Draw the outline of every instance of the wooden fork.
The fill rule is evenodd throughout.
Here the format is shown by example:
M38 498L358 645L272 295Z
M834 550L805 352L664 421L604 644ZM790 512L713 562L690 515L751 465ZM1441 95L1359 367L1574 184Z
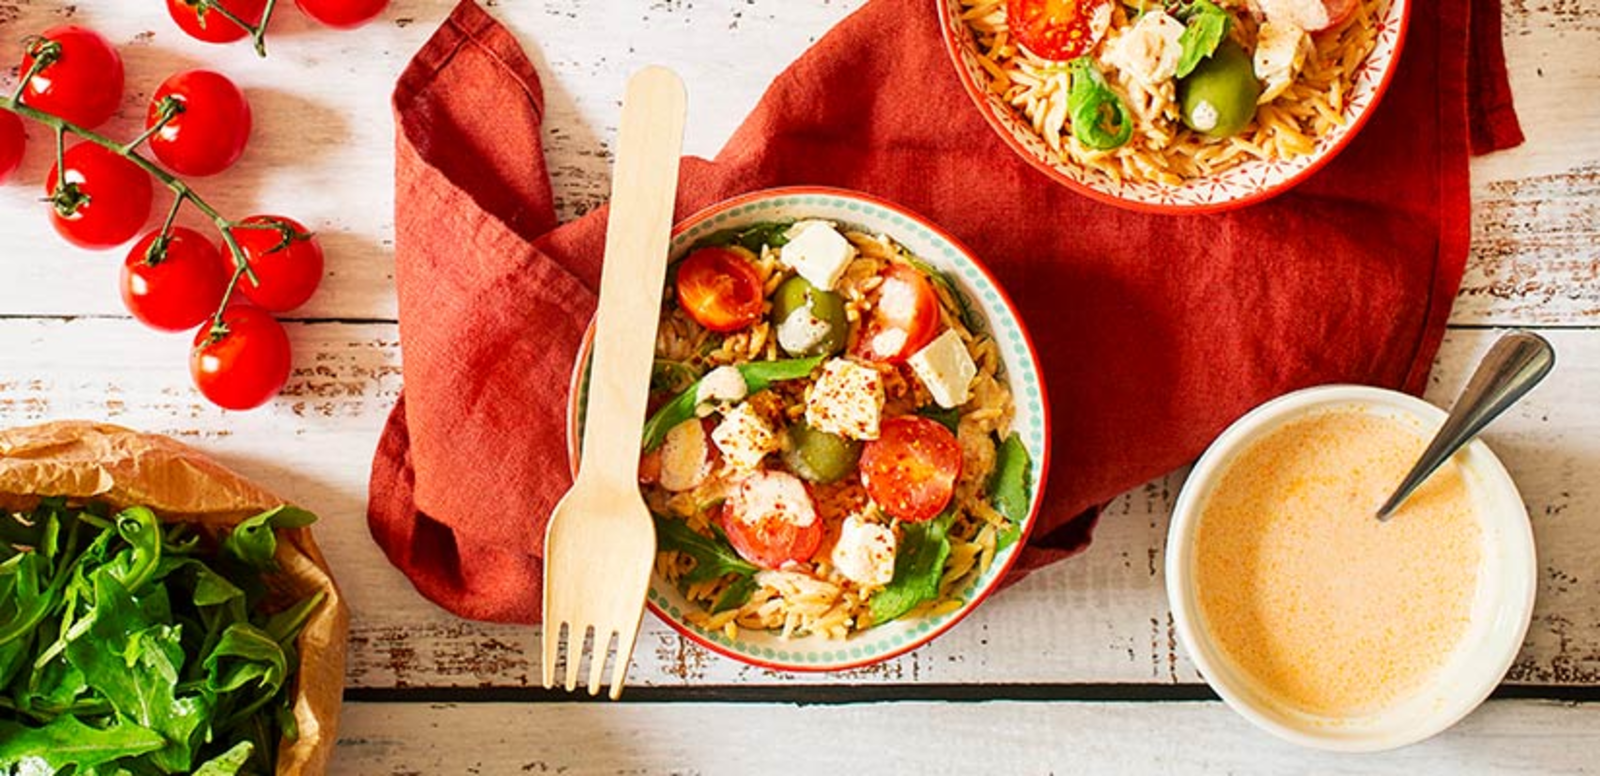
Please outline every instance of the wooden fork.
M609 697L620 697L640 622L656 548L653 524L638 487L637 471L674 204L686 106L683 84L671 70L650 66L630 77L623 103L609 213L581 460L574 484L555 508L548 525L544 557L542 682L545 688L553 687L563 628L566 634L565 689L575 690L587 635L591 636L588 693L598 694L613 636L616 641Z

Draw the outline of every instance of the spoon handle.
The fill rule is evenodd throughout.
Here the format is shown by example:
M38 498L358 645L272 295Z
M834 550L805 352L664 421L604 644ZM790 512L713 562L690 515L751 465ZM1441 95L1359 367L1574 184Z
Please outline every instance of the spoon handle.
M1393 494L1377 512L1379 521L1386 521L1415 490L1461 447L1471 440L1490 422L1526 394L1552 370L1555 357L1552 347L1541 337L1531 332L1517 331L1505 335L1494 344L1479 365L1453 407L1445 422L1415 465Z

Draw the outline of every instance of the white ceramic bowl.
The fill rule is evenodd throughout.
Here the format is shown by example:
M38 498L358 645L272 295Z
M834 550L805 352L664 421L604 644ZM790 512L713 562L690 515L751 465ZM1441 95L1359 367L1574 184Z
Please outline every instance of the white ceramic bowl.
M1379 711L1357 717L1323 717L1284 705L1257 686L1235 667L1214 641L1201 610L1195 582L1195 538L1203 510L1220 479L1237 455L1285 423L1317 412L1353 408L1413 422L1430 437L1442 423L1447 413L1426 402L1402 393L1371 387L1332 385L1298 391L1265 403L1234 423L1210 447L1195 466L1180 494L1167 538L1166 590L1180 640L1206 680L1228 705L1256 725L1284 739L1304 746L1339 751L1379 751L1415 743L1445 730L1477 707L1496 687L1518 654L1530 621L1537 581L1534 543L1526 509L1509 474L1482 440L1470 443L1455 457L1477 502L1483 532L1482 561L1468 629L1431 679L1418 691Z
M953 612L918 618L907 617L865 630L842 641L814 635L788 638L759 630L742 630L732 639L694 624L685 615L700 608L659 575L653 576L646 600L651 611L687 638L717 653L762 668L784 671L834 671L870 665L916 649L953 627L995 590L1019 554L1037 517L1049 464L1050 427L1049 408L1034 347L1015 308L996 280L965 246L931 222L896 205L857 192L808 186L758 191L718 203L687 218L675 227L670 248L671 257L682 256L692 245L715 232L769 221L817 218L855 226L886 235L949 278L976 311L985 329L997 342L1015 409L1012 426L1031 456L1031 505L1019 540L998 553L986 572L970 575L956 594L965 603ZM590 348L586 341L575 366L569 405L569 456L575 473L582 422L582 403Z

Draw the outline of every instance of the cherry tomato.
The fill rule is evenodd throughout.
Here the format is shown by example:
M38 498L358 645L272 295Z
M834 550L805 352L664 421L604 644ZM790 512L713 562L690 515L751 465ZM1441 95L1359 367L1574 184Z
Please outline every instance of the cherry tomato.
M23 103L67 120L86 129L93 129L111 117L120 105L124 86L124 72L122 60L116 51L103 37L89 29L73 25L51 28L41 36L45 41L30 42L22 61L20 73L25 75L33 65L35 52L42 52L46 40L58 47L59 57L45 66L28 81L22 92Z
M90 142L81 142L64 153L65 173L60 176L53 165L45 184L46 196L54 201L50 218L57 231L71 243L88 249L106 249L125 243L136 235L149 216L153 193L149 175L133 163L111 151ZM61 182L61 191L57 192L58 176Z
M121 273L121 293L126 307L135 318L156 329L174 331L192 329L214 312L223 299L228 278L223 272L217 247L202 234L184 227L173 227L160 255L154 255L152 249L161 235L159 230L149 232L135 245L126 258Z
M277 394L286 383L291 367L289 341L283 328L267 311L249 305L232 305L224 312L222 318L224 331L214 334L210 324L202 325L196 334L190 354L190 372L195 385L208 400L224 409L243 410L260 406Z
M866 443L860 458L861 478L870 497L889 515L910 522L921 522L933 518L945 509L953 495L955 483L962 469L962 453L958 440L946 427L934 420L918 416L902 416L885 420L881 426L880 438Z
M162 83L152 97L147 114L146 128L155 126L161 117L164 104L170 101L181 108L147 142L162 163L177 173L190 176L208 176L221 172L237 161L243 153L251 130L251 110L243 92L225 76L212 71L196 70L175 74Z
M792 474L779 471L758 471L740 482L729 496L722 509L720 523L730 543L739 555L752 563L767 569L779 568L790 562L802 563L808 561L820 547L824 528L804 483Z
M253 283L247 276L239 281L238 290L246 298L258 306L274 312L285 312L301 306L313 295L323 276L324 258L320 246L301 224L285 217L258 215L244 219L241 223L247 226L253 224L275 225L288 228L253 228L235 227L232 231L258 281ZM231 270L232 256L225 256Z
M376 17L388 4L389 0L296 0L297 6L305 13L325 25L340 28L355 28Z
M709 247L694 251L679 265L676 284L677 298L680 305L689 316L707 329L716 332L731 332L748 326L762 318L764 304L761 278L753 265L741 255L727 248Z
M210 4L203 8L198 0L166 0L169 14L182 30L195 39L211 43L226 43L239 40L249 35L246 30L217 11L214 6L220 6L237 17L253 25L259 23L264 11L266 0L210 0Z
M1105 7L1110 0L1007 0L1007 23L1017 42L1039 57L1060 61L1072 60L1089 51L1104 33L1110 18ZM1098 14L1102 21L1096 20Z
M1359 4L1358 0L1323 0L1323 4L1326 10L1329 22L1323 27L1313 30L1308 29L1307 32L1317 32L1341 27L1353 14Z
M15 114L0 110L0 182L2 182L20 166L26 146L26 133L20 118Z
M930 342L938 332L940 321L940 305L937 293L925 275L908 265L894 264L885 272L883 281L878 288L877 301L859 336L855 349L856 354L868 360L891 363L902 363Z

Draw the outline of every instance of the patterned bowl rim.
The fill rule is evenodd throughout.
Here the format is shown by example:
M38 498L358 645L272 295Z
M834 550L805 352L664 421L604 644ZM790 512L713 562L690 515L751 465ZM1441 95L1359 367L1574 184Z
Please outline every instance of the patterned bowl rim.
M1029 511L1019 536L1003 558L997 558L987 581L959 608L928 629L906 637L902 643L856 658L821 664L792 663L782 658L766 659L712 641L647 597L646 605L654 615L684 637L710 651L746 664L771 671L814 673L852 670L893 659L926 645L958 624L1000 587L1028 541L1042 506L1050 467L1053 432L1051 404L1043 383L1043 372L1036 345L1012 299L994 275L964 243L929 220L892 202L856 191L822 186L788 186L754 191L710 205L680 221L671 231L674 239L735 209L785 198L817 197L879 208L925 230L973 268L995 292L995 302L1009 317L1024 347L1028 368L1038 383L1039 453L1033 465L1037 475L1032 490ZM591 319L571 371L567 406L568 460L570 474L576 477L579 455L580 397L593 343L595 322ZM652 587L657 578L652 572Z
M987 87L977 83L962 62L962 54L969 46L975 50L976 43L966 25L958 23L959 0L931 0L935 7L948 57L969 98L990 127L1013 152L1047 177L1075 192L1107 204L1134 211L1171 215L1194 215L1230 211L1268 200L1290 190L1317 172L1347 147L1365 125L1387 91L1401 59L1412 13L1412 0L1392 0L1400 12L1399 29L1392 54L1386 61L1371 98L1346 126L1333 130L1337 135L1330 146L1313 151L1311 160L1300 170L1275 181L1257 183L1244 195L1198 203L1156 202L1119 196L1068 176L1044 158L1032 152L1013 133L986 99ZM1172 190L1171 186L1158 185L1161 189Z

